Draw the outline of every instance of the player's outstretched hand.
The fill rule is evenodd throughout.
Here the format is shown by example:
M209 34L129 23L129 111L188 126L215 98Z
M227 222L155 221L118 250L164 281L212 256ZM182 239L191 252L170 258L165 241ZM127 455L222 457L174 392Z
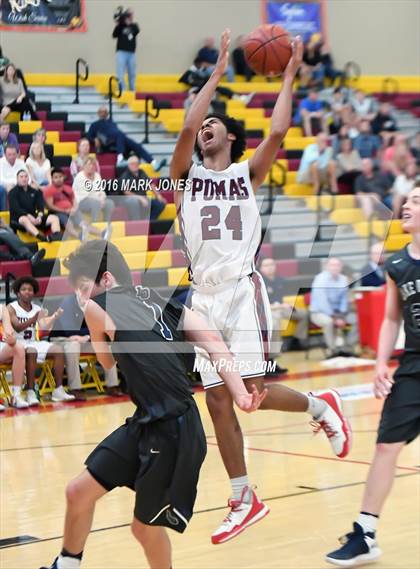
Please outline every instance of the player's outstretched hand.
M214 70L220 77L224 75L228 64L229 54L229 48L231 39L230 36L230 29L225 29L221 37L220 49L218 59Z
M252 385L252 392L245 395L238 396L235 401L236 405L243 411L249 413L256 411L260 406L263 401L267 395L268 391L266 388L260 393L258 391L256 386Z
M374 394L377 399L384 399L388 396L391 391L394 381L389 370L388 366L384 365L378 365L375 370L374 383Z
M294 79L297 72L302 62L303 54L303 42L301 37L297 35L297 37L293 39L291 43L292 49L292 55L286 68L284 72L284 78Z

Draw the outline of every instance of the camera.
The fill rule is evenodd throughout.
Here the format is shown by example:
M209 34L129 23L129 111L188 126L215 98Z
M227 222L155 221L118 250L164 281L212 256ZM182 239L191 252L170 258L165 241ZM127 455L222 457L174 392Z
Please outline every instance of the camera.
M130 10L128 9L124 9L124 7L122 6L118 6L113 15L113 18L116 23L122 23L125 18L130 14Z

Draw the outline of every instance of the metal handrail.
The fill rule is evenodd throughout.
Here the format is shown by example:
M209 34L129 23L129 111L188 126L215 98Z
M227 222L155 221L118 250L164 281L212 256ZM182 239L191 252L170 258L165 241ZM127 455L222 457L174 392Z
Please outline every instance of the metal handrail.
M5 301L6 305L10 303L11 301L11 296L10 292L11 288L11 282L12 280L16 280L16 276L12 273L8 272L6 275L5 280Z
M145 99L145 136L142 143L149 143L149 117L154 119L158 117L160 112L160 108L158 107L157 102L155 98L148 95ZM149 109L149 103L152 102L152 107L155 111L153 114Z
M381 92L385 95L386 99L390 100L396 96L399 93L400 89L400 85L398 80L392 77L385 77L382 83ZM391 87L391 91L388 92L388 87ZM392 90L393 87L393 92Z
M75 98L72 104L79 104L79 84L80 80L85 82L89 76L89 67L87 62L83 58L78 58L76 62L75 89ZM84 73L82 76L80 73L80 67L82 64L84 67Z
M350 61L345 64L344 68L344 72L342 78L342 82L341 86L347 86L352 88L356 87L358 81L361 75L361 68L358 62Z
M112 103L113 97L117 99L121 97L122 93L122 91L120 83L117 77L113 75L109 77L108 84L108 91L109 113L109 117L112 121L113 111L113 101ZM118 87L118 91L114 93L113 86L115 83Z
M286 182L287 171L285 167L280 160L276 160L270 169L269 174L269 180L268 189L269 193L268 202L268 206L267 210L262 213L263 215L267 214L271 214L273 209L274 193L274 189L278 187L282 188L285 186ZM274 176L274 169L276 168L280 169L282 176L279 184L275 181Z

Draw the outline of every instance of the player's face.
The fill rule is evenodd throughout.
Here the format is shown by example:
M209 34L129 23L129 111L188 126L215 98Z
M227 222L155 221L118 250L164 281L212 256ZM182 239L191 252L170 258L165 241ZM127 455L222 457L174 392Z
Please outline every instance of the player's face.
M105 291L105 287L97 284L94 280L86 277L81 277L76 281L75 291L80 305L83 306L89 299L94 297L100 294Z
M27 283L26 283L21 286L19 291L17 294L18 299L23 301L24 302L30 303L32 300L34 296L34 290L31 284Z
M229 137L234 137L228 133L224 124L218 118L210 118L204 121L198 133L198 145L202 152L203 156L215 154L225 146L229 140Z
M402 209L402 226L404 230L410 233L420 233L420 188L416 188L412 190L408 196L407 200Z

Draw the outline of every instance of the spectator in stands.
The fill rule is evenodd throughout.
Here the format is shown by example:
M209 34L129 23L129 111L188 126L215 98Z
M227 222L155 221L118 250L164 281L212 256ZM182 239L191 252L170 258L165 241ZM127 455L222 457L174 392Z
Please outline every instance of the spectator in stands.
M44 199L41 191L34 188L29 185L29 177L26 170L20 170L17 175L17 185L9 192L10 220L10 225L15 230L25 231L42 241L53 241L60 240L62 236L60 232L60 223L57 216L44 212ZM51 235L46 236L39 231L44 231L51 228Z
M353 97L351 101L352 106L359 119L364 119L370 121L375 117L375 107L373 99L371 97L367 97L365 93L359 89L355 91L355 92Z
M365 215L366 219L370 219L380 204L383 203L387 208L392 209L392 198L390 192L393 182L392 178L388 172L374 169L374 165L372 159L362 159L362 173L356 179L354 188L359 202Z
M400 175L405 169L408 164L415 161L414 157L411 152L408 142L404 134L399 133L389 140L390 143L383 153L383 163L385 168L395 176Z
M139 169L140 163L137 156L131 156L128 161L128 167L119 178L119 187L118 194L112 191L112 196L116 196L117 204L125 207L130 220L147 219L157 219L164 208L166 204L166 200L156 189L154 184L147 185L149 178L143 170ZM154 192L154 196L151 200L147 195L147 188Z
M72 294L64 299L60 307L62 313L55 323L49 338L53 344L57 344L61 346L64 352L69 392L75 396L76 400L85 400L86 398L82 389L80 373L80 354L83 352L88 353L92 353L92 349L90 343L89 331L85 321L83 312L78 303L76 294ZM104 371L107 394L111 396L119 396L123 394L119 387L119 383L116 364L110 369Z
M232 53L232 60L235 74L242 75L244 76L248 83L256 73L248 66L245 56L244 49L245 36L240 35L237 39L235 48Z
M12 399L11 403L14 408L27 408L29 405L21 395L22 387L24 382L25 360L25 350L23 346L16 341L16 335L10 321L10 315L8 310L5 305L0 304L0 319L2 327L2 340L0 344L0 365L10 364L12 367ZM4 406L0 404L0 411L4 410Z
M259 270L265 283L270 303L273 326L273 334L271 344L270 342L271 353L270 357L275 358L281 353L281 342L280 337L281 321L284 319L291 320L297 324L293 339L294 340L289 347L291 349L304 349L308 335L308 315L306 310L298 309L287 303L283 302L284 279L276 275L276 264L273 258L265 258L260 263Z
M45 129L44 128L40 128L35 131L32 138L33 142L42 144L45 153L47 158L51 160L52 160L53 156L53 145L51 144L47 144L46 140L47 138L47 133Z
M312 34L312 35L308 42L306 43L303 56L303 61L299 71L300 87L322 88L324 83L325 71L322 61L320 34Z
M383 102L380 106L378 111L374 117L371 122L371 126L373 134L380 135L386 143L396 130L398 130L397 125L395 118L391 115L391 107L389 103Z
M379 242L372 245L370 249L370 260L368 264L362 268L362 272L361 285L365 287L379 287L384 285L386 281L385 274L383 267L385 262L384 251L384 243Z
M348 302L348 279L342 274L343 266L342 262L336 258L330 258L327 262L325 269L315 277L311 287L310 318L315 325L322 328L327 349L327 358L335 357L343 352L339 348L338 337L342 335L342 331L346 324L346 317L349 309ZM344 335L344 344L346 339Z
M328 124L330 134L335 134L339 132L342 127L350 121L350 112L351 108L343 91L341 88L336 88L328 102L330 112L326 114L326 121Z
M3 106L0 113L0 120L2 121L13 111L21 113L23 119L29 113L31 120L37 120L38 116L27 95L23 84L22 79L18 78L16 69L13 64L8 64L5 69L4 76L0 78L0 95Z
M75 399L73 395L66 393L62 384L64 369L64 356L61 347L44 340L40 341L36 339L38 329L46 331L50 330L61 314L60 308L49 317L47 312L37 305L32 303L34 297L39 291L38 282L32 276L18 278L13 284L13 290L18 299L8 305L11 323L17 335L18 343L25 347L26 357L27 401L30 406L39 404L35 391L35 375L37 363L42 364L46 358L51 359L56 387L52 392L51 397L52 401L57 402L71 401Z
M207 77L210 77L213 71L219 56L219 52L216 46L215 37L207 37L202 48L201 47L197 54L195 58L202 62ZM232 65L227 65L226 71L226 75L228 82L234 82L234 71Z
M323 66L324 72L324 78L329 78L333 85L336 84L337 79L341 80L344 75L343 72L335 68L333 58L330 52L329 47L320 34L313 34L316 40L316 35L320 36L319 37L318 42L320 46L321 57L321 61Z
M294 118L295 123L302 126L304 131L305 136L311 136L320 131L326 132L326 127L324 117L324 107L323 102L319 100L319 96L317 90L311 89L307 97L301 100Z
M379 136L372 134L370 122L366 119L360 120L359 128L360 132L358 136L354 139L353 144L354 149L358 151L361 158L375 158L378 152L381 147L381 140Z
M342 124L344 125L341 125L339 130L337 134L333 137L332 141L333 155L335 159L337 155L341 150L341 143L344 139L349 138L350 138L349 133L349 128L347 124Z
M418 131L414 137L411 143L410 149L412 154L416 161L417 165L419 165L420 167L420 131Z
M348 185L352 194L353 192L356 178L361 174L362 166L362 160L357 150L353 149L351 138L346 138L341 141L341 150L336 157L337 167L337 179L338 183Z
M17 182L17 173L22 170L26 170L25 164L22 160L18 158L18 151L16 147L12 146L7 146L4 156L0 160L0 210L2 211L6 210L7 199L7 195Z
M130 138L118 128L115 122L111 120L106 106L101 106L98 110L98 114L99 120L92 123L88 131L87 136L90 142L94 142L97 152L113 151L117 151L117 164L123 162L125 158L131 151L146 162L151 163L155 171L159 171L166 163L165 159L158 161L139 143Z
M29 260L33 268L42 260L45 255L45 249L41 249L35 252L31 251L27 246L13 231L0 217L0 245L6 245L9 249L9 253L0 252L0 260Z
M315 193L318 193L321 188L326 185L335 195L338 191L336 176L336 164L332 156L332 148L328 146L328 139L327 135L323 133L318 133L316 142L307 146L304 151L302 157L299 167L297 178L298 183L307 184L313 184Z
M0 122L0 158L4 156L5 150L8 146L14 146L17 150L19 154L19 145L17 136L13 133L10 132L10 124L5 122Z
M414 188L416 184L416 179L419 172L417 164L412 159L406 166L403 172L396 177L392 189L392 206L394 219L400 219L402 207L405 202L408 195Z
M124 10L119 16L117 23L113 31L112 37L117 39L116 50L116 59L117 75L122 92L125 87L125 74L127 71L129 91L136 91L135 81L136 83L136 54L135 56L137 37L140 31L138 24L134 22L134 15L132 9Z
M52 175L52 183L43 190L44 201L48 211L58 217L61 229L66 231L68 235L75 238L79 238L79 233L75 227L83 226L83 219L81 213L78 212L78 208L72 187L65 184L65 176L62 168L53 168L51 173Z
M44 186L51 184L51 161L45 156L44 146L39 142L33 142L30 147L29 151L29 155L26 161L26 167L31 179L31 184L35 189L40 189Z
M90 143L87 138L83 138L78 141L78 153L74 156L70 165L70 172L74 180L75 176L82 170L85 159L89 156L95 157L95 154L90 153ZM100 166L97 161L97 171L99 175L101 174L100 170Z
M111 221L112 215L115 205L111 199L107 198L101 182L101 178L97 171L97 162L95 158L88 156L85 160L83 168L77 175L73 182L73 189L78 207L78 212L89 214L91 218L92 222L98 222L100 213L103 212L103 216L108 225L103 236L104 239L108 239L111 234ZM83 234L83 239L87 238L87 234Z

